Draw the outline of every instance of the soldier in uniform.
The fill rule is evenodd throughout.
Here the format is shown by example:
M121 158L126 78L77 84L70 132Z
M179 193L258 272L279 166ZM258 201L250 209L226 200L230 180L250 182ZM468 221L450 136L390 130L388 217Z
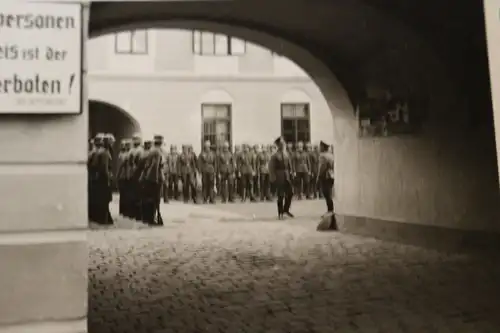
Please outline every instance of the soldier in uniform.
M250 197L250 201L253 202L255 201L253 190L253 178L256 173L255 156L250 150L249 145L245 144L243 150L243 152L239 154L238 163L238 169L240 173L242 186L241 200L242 202L246 201L247 197Z
M274 182L270 180L270 191L271 197L275 197L277 193L276 192L276 187ZM270 156L272 156L276 153L277 149L277 148L275 144L273 144L269 146L270 148L269 147L270 152Z
M271 201L270 185L269 174L269 163L271 155L270 147L263 147L263 148L258 155L256 163L257 165L257 172L259 173L260 187L260 200L262 201L266 200Z
M313 148L313 153L312 153L316 161L316 168L313 170L317 173L317 168L319 164L319 158L320 154L319 147L318 145L314 145ZM319 182L318 184L315 184L314 189L315 189L315 193L317 193L319 198L323 198L323 194L319 186ZM316 178L314 179L317 179L317 176L319 175L315 174Z
M164 203L168 203L170 198L168 188L168 182L170 177L171 169L170 171L170 166L167 162L169 153L168 154L167 150L162 148L162 155L163 153L162 160L162 170L164 177L164 182L162 185L161 195L162 195Z
M219 174L219 172L217 172L215 176L215 187L216 191L215 196L220 195L221 191L221 180ZM218 158L221 154L223 150L223 145L217 144L216 147L215 155L216 157L216 161L218 161Z
M216 172L216 160L217 162L216 154L212 150L210 141L205 141L203 151L199 154L198 161L198 169L200 172L202 179L202 189L203 203L209 202L214 205L215 201L215 196L214 191Z
M260 193L260 180L259 173L258 169L256 165L255 174L253 177L252 181L253 185L252 189L255 196L259 195ZM257 159L261 151L260 146L256 144L251 151L254 159L255 160L255 164L257 164Z
M138 176L139 182L139 208L138 212L139 214L137 220L145 223L149 223L145 219L144 213L144 209L146 209L147 202L145 202L144 197L145 191L143 179L144 171L147 165L146 164L148 160L148 156L151 150L153 144L152 140L144 140L144 149L139 157L138 162L136 166L136 172Z
M297 143L296 151L292 154L293 158L293 165L295 173L295 182L297 198L301 200L304 194L308 200L310 197L309 192L309 188L311 168L309 154L304 151L304 146L302 141Z
M234 189L234 193L236 193L241 199L242 194L241 173L239 169L238 161L240 156L242 152L242 148L241 145L235 145L233 154L234 158L237 162L235 173Z
M325 199L327 207L327 213L334 213L334 205L332 197L332 193L334 182L334 155L329 151L330 149L329 145L328 145L322 141L320 143L320 154L317 175L318 173L317 182ZM331 219L333 220L335 219L334 214Z
M145 155L143 169L141 176L141 182L143 186L143 193L142 216L144 222L150 225L163 225L163 222L160 211L160 205L162 188L165 181L164 176L163 164L164 158L164 153L162 148L163 144L163 136L159 135L155 135L153 141L153 147L150 147Z
M193 177L194 181L193 182L194 190L193 194L197 199L198 202L198 194L201 189L201 178L200 171L198 168L199 164L198 163L198 157L194 149L192 144L188 145L188 150L190 154L191 158L193 162L194 175Z
M96 152L96 147L94 143L94 139L92 137L89 141L89 149L87 161L87 166L88 178L87 176L88 183L87 187L88 199L88 208L87 206L88 216L89 220L93 221L94 219L93 201L94 197L93 193L92 182L91 163L93 163L93 159L94 155Z
M182 180L183 199L186 204L189 200L190 196L195 204L197 202L195 181L196 183L196 175L195 162L192 155L189 151L188 145L182 145L182 152L178 158L178 174Z
M129 208L127 209L130 213L130 217L136 220L140 221L140 210L141 188L139 181L140 171L138 171L138 167L140 159L143 153L142 140L141 136L138 134L134 134L132 138L132 147L129 154L129 183L130 193Z
M166 163L168 164L169 173L168 186L168 193L169 197L175 200L179 200L179 184L178 186L179 181L178 166L177 166L179 154L177 150L177 146L171 144L170 149L170 154L168 154Z
M123 139L121 142L120 151L118 157L117 180L118 184L119 198L119 214L123 216L128 216L127 210L128 198L127 186L128 176L128 159L129 153L131 146L131 142L127 139Z
M110 218L109 211L109 199L111 188L111 175L110 170L111 160L111 156L109 152L105 147L105 136L102 132L95 136L94 143L96 148L94 152L90 155L90 159L88 163L91 192L89 194L91 205L91 214L89 214L91 220L101 224L109 224L113 222L108 219Z
M311 170L309 186L308 193L307 193L309 198L313 198L316 199L317 197L317 187L315 181L317 178L318 159L316 155L313 150L312 145L311 143L307 143L305 147L305 152L308 156L309 158L310 170Z
M292 142L288 142L286 146L287 151L289 154L293 154L294 150L294 143Z
M229 142L225 141L221 152L218 156L217 169L221 184L220 185L220 190L222 201L223 203L230 202L234 202L234 182L236 166L236 162L235 158L233 154L229 148Z
M108 224L113 224L113 219L110 210L109 205L112 201L113 197L113 191L115 187L113 169L113 162L112 164L114 153L114 147L115 139L112 133L106 133L103 140L105 148L108 152L110 160L109 166L110 181L107 194L108 198L108 202L106 206L107 208L107 213L108 217L107 218Z
M284 141L281 136L274 141L277 147L277 152L272 155L269 164L269 172L271 181L275 183L277 194L277 200L278 218L283 219L285 214L286 215L293 218L294 216L290 211L293 196L292 173L293 172L292 159L290 155L286 150Z

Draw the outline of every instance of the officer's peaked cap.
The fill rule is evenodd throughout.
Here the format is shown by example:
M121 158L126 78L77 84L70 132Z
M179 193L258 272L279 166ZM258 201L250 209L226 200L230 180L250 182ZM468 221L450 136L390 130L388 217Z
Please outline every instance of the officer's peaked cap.
M162 142L164 141L164 137L161 135L154 135L153 140L155 142Z
M324 149L328 149L329 147L329 145L323 141L320 141L320 148L326 150Z
M279 144L282 142L283 142L283 138L281 136L279 137L274 140L274 144L278 145Z

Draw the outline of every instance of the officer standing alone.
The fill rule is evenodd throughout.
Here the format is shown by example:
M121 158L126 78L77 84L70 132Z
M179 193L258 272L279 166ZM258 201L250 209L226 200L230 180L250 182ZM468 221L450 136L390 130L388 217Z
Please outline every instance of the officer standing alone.
M293 169L291 157L286 150L284 141L282 137L280 137L274 141L277 147L277 152L270 158L269 167L270 180L276 185L277 199L278 218L283 219L284 215L291 217L295 217L290 211L292 201L293 193L292 177Z
M327 207L327 213L333 214L334 210L334 205L333 201L332 196L334 181L334 158L333 154L329 151L330 147L322 141L320 143L320 153L318 170L317 174L318 174L317 184L318 183L326 203ZM335 218L333 215L333 219Z

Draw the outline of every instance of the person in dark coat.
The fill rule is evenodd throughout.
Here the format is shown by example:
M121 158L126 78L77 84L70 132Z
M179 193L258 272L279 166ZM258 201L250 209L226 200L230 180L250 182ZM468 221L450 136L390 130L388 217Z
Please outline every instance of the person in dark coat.
M178 174L182 180L182 185L183 199L186 204L189 200L191 196L193 203L197 203L196 178L196 170L195 161L192 154L190 153L188 145L182 145L182 151L178 158L177 169L178 167Z
M170 149L170 153L168 154L166 163L168 164L169 173L168 186L168 193L170 199L179 200L179 183L178 164L179 154L177 150L177 146L171 144Z
M91 204L89 216L91 220L100 224L111 224L113 220L110 220L109 207L111 187L111 174L110 170L111 160L111 156L108 149L105 148L105 136L102 132L96 135L94 140L95 150L89 157L88 165L89 171L89 178L91 191L89 194L89 199Z
M142 137L137 133L132 136L132 147L129 154L129 176L130 198L129 204L128 211L130 211L131 218L140 221L140 213L141 191L141 187L139 182L140 172L138 169L139 162L143 153L142 141Z
M206 141L204 144L203 151L199 154L198 159L198 169L200 172L202 180L202 191L203 203L208 203L215 204L215 195L214 191L215 183L215 179L217 171L216 168L216 164L217 160L216 155L212 150L210 141Z
M242 149L241 145L235 145L233 154L234 158L237 162L235 173L234 189L234 193L236 193L241 199L242 195L242 188L241 173L239 169L239 165L238 163L240 156L242 153Z
M255 201L253 190L253 178L256 173L256 159L254 153L250 150L250 146L247 144L245 144L242 152L237 160L238 168L241 178L242 186L241 201L244 202L249 197L251 202Z
M334 158L333 153L330 152L330 146L322 141L320 143L320 152L318 169L317 174L318 174L317 183L318 183L326 203L327 207L327 213L334 213L334 205L332 196L334 181Z
M144 158L143 170L140 178L143 186L143 193L142 216L144 222L150 225L163 225L163 221L161 216L160 207L161 198L163 185L165 181L163 168L164 158L164 153L162 148L163 144L163 136L159 135L155 135L153 141L153 147L150 148Z
M309 154L304 150L304 146L303 142L298 142L296 148L295 152L292 154L293 158L293 163L294 169L296 173L295 182L296 189L297 199L301 200L304 195L308 199L310 198L309 189L311 169Z
M271 154L270 147L264 147L259 153L257 157L257 171L259 174L260 188L259 186L260 192L260 200L262 201L266 200L271 201L270 185L269 174L269 162L271 158Z
M236 165L236 160L232 152L230 151L228 142L224 142L222 150L218 156L217 169L219 176L221 182L220 187L222 202L224 203L228 201L230 202L234 202L234 185Z
M290 211L293 194L292 176L293 170L291 155L286 151L284 139L280 137L274 141L277 147L277 151L271 158L269 164L269 170L270 180L275 184L277 193L277 200L278 218L283 219L285 214L290 217L295 217Z
M118 163L117 174L116 176L118 185L119 197L119 214L126 217L129 215L127 211L128 197L128 188L127 184L128 178L128 162L129 152L131 148L131 141L128 139L123 139L121 142L120 151L118 157Z

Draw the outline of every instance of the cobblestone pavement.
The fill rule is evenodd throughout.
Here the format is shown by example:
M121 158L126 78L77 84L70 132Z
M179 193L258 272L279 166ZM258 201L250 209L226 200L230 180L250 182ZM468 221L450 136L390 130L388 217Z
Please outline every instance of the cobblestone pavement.
M178 223L168 223L163 228L148 228L96 230L90 232L89 311L89 333L168 333L226 332L231 333L371 332L390 333L404 332L425 333L500 332L500 265L492 259L442 253L370 239L330 232L316 233L314 220L291 223L287 221L249 221L219 222L205 218L190 218ZM178 216L189 216L187 211Z

